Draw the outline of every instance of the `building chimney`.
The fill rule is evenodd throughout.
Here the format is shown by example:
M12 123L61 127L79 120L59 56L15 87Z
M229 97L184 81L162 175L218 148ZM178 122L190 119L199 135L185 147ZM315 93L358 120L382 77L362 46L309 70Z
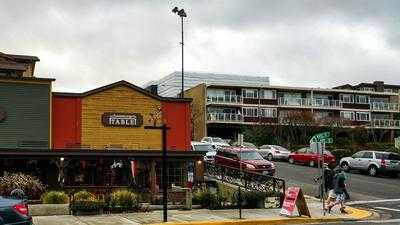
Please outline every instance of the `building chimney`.
M158 85L151 85L145 88L145 89L152 93L153 94L158 95Z
M384 82L382 81L374 81L373 83L374 87L377 92L384 92Z

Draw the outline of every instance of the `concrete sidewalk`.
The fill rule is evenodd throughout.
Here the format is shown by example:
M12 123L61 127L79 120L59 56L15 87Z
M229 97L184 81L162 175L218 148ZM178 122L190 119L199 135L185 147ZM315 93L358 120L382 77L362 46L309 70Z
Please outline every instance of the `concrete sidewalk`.
M300 218L298 217L287 218L279 215L280 209L246 209L242 211L243 219L239 220L238 210L215 210L199 209L187 211L181 210L168 210L170 224L177 224L181 223L188 224L250 224L296 224L303 223L326 222L349 220L358 220L366 218L373 214L368 211L347 207L348 214L341 214L336 207L331 214L323 215L321 208L321 204L317 199L311 198L307 198L307 203L312 216L311 218L305 217ZM115 225L130 224L157 224L162 222L162 211L154 211L146 213L138 213L116 214L92 216L37 216L33 218L35 225L65 225L69 224L82 225L96 225L111 224Z

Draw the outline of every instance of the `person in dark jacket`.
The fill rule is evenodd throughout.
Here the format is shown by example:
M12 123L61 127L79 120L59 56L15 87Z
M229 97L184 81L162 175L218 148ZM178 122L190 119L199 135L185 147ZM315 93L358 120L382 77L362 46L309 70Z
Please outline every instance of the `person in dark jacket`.
M328 192L334 188L334 173L330 166L327 164L325 164L324 173L324 187L325 193L330 193ZM315 182L317 182L322 179L322 176L314 179ZM322 194L322 187L320 187L319 194L320 195L316 197L319 198Z
M328 210L329 214L331 210L335 205L340 205L340 210L342 213L346 213L345 208L344 202L345 198L345 192L346 186L345 184L346 176L344 172L340 167L337 171L337 172L334 179L334 192L336 196L336 200L334 203L330 203L328 206Z

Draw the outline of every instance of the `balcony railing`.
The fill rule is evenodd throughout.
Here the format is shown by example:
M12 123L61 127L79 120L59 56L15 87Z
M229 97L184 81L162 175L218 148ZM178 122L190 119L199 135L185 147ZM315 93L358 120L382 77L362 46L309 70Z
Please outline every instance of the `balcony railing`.
M233 113L208 113L207 115L207 119L208 121L225 122L243 122L243 118L242 115Z
M313 99L312 105L315 107L332 108L341 108L343 107L342 102L338 100L320 99Z
M371 126L374 127L392 128L400 128L400 120L384 119L373 119L371 122Z
M394 103L376 102L371 102L371 110L388 111L400 111L400 105L398 103Z
M311 99L309 98L279 98L278 104L282 106L293 106L310 107L311 105Z
M208 96L207 97L207 102L212 103L222 103L237 104L241 104L242 102L242 96L238 95L226 95L228 96L222 95L218 96L214 95L210 95Z

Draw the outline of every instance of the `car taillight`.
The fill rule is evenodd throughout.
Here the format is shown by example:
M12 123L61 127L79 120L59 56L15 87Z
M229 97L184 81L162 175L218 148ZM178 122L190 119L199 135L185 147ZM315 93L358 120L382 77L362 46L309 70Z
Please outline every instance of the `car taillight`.
M28 216L29 213L27 205L23 203L19 203L19 204L14 205L14 209L19 213L25 216Z
M381 161L381 166L383 166L383 168L386 164L386 162L383 158Z

